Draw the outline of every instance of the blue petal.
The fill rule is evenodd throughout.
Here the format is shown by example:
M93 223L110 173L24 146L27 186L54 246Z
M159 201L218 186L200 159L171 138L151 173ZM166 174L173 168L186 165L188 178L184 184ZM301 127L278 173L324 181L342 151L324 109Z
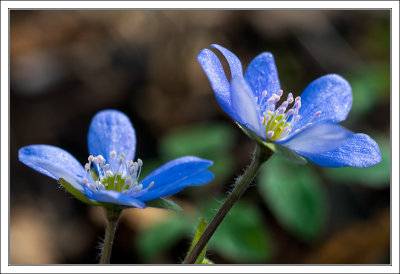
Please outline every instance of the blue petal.
M265 138L265 132L263 129L261 121L261 117L256 100L250 88L246 82L243 77L236 77L232 79L231 86L231 96L232 108L235 112L235 116L231 118L233 118L239 123L244 125L248 128L256 133L259 137Z
M220 105L225 112L232 117L233 113L231 106L229 90L230 86L222 66L219 60L215 54L211 51L207 49L203 49L199 54L197 58L199 63L203 69L207 76L209 80L217 100Z
M233 79L235 77L243 77L243 74L242 65L240 61L237 56L225 48L221 46L216 44L212 44L211 47L213 47L219 50L224 56L228 62L230 68L231 74L231 79Z
M307 158L314 163L324 167L342 167L347 166L365 168L376 164L381 161L381 155L379 147L375 141L367 135L359 133L355 134L350 138L342 145L338 148L322 153L298 153Z
M132 207L140 208L142 209L146 207L146 206L143 202L124 194L123 193L110 190L99 190L93 191L86 187L85 189L86 191L86 195L91 199L100 202L104 203L108 203L125 206Z
M88 136L88 143L89 153L95 156L102 155L115 171L119 164L115 161L111 162L110 151L116 151L118 155L123 152L126 156L127 161L134 159L136 144L136 138L134 129L128 117L121 112L114 110L104 110L95 115L90 125Z
M191 156L186 156L171 161L167 163L155 170L147 176L140 182L143 186L143 188L147 188L150 183L154 182L153 188L152 186L149 192L157 191L169 185L186 179L199 172L200 171L204 170L212 165L212 161L202 159L197 157Z
M155 188L156 184L145 194L137 198L143 201L147 201L155 199L161 197L169 196L177 193L181 191L185 188L189 186L202 185L210 181L214 178L214 174L207 170L202 170L187 177L181 177L181 179L165 184L161 187Z
M315 125L309 127L289 139L279 143L293 150L301 155L304 155L301 153L312 153L314 154L321 153L335 149L344 144L347 140L353 136L352 132L339 125L323 123Z
M313 119L311 123L315 124L323 122L338 123L345 120L351 108L352 102L352 92L349 83L341 76L334 74L330 74L321 77L315 80L306 87L301 96L301 107L299 111L301 118L295 126L294 129L300 128L308 123L313 117L316 112L321 111L320 116Z
M214 163L212 161L203 159L193 156L187 156L175 159L163 165L152 172L148 175L140 182L145 189L153 180L155 183L154 188L162 187L165 184L179 180L183 177L189 176L201 170L204 170L211 166Z
M81 180L84 174L84 168L73 156L63 149L54 146L46 145L32 145L24 147L19 150L19 160L23 163L35 170L54 179L58 180L62 178L69 182L74 187L81 192L83 192L83 188L81 182Z
M245 73L245 79L250 86L255 96L260 100L262 96L262 93L265 89L267 92L267 99L273 94L277 93L281 88L279 80L278 73L275 63L274 58L272 54L268 52L265 52L260 54L252 60L247 69Z

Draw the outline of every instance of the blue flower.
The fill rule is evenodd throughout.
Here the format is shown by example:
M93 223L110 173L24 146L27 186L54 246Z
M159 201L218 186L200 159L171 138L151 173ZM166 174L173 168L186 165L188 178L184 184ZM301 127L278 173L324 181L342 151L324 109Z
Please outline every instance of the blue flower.
M202 159L192 156L183 157L168 162L151 173L138 183L143 162L139 159L134 163L136 144L135 131L128 117L124 114L115 110L105 110L96 114L91 122L88 135L88 146L90 155L86 164L82 166L77 159L63 149L47 145L33 145L24 147L19 150L19 160L28 166L41 173L60 181L76 197L90 204L107 206L146 208L145 202L174 194L189 186L205 184L213 179L214 175L206 169L212 165L212 161Z
M228 62L231 73L231 79L229 83L219 60L215 54L208 49L203 49L198 56L198 60L209 80L218 102L224 111L235 120L244 131L257 142L272 149L305 161L300 155L321 166L328 167L341 167L345 166L366 167L379 163L381 159L380 151L376 142L367 135L360 133L354 133L337 124L346 118L351 108L352 102L352 92L349 83L339 75L329 74L321 77L310 83L299 97L294 98L290 92L284 101L278 105L283 95L280 85L277 69L272 54L267 52L262 53L252 60L244 74L240 60L230 51L218 45L211 45L221 52Z

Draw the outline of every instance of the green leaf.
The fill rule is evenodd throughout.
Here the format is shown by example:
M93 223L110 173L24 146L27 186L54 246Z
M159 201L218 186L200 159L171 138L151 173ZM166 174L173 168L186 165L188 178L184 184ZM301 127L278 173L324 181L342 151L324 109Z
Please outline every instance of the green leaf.
M158 198L153 200L145 202L146 206L150 207L166 209L177 211L182 211L182 208L174 202L171 200L164 198Z
M204 157L210 155L214 155L230 149L235 141L235 133L232 128L232 127L225 123L217 122L212 122L183 128L173 131L162 139L160 146L160 151L163 156L171 159L189 154L197 155L200 157Z
M198 125L185 127L170 133L161 140L159 149L161 157L164 162L179 157L190 155L196 155L196 156L212 160L215 163L208 169L212 172L219 178L223 178L230 175L233 165L233 160L229 153L231 148L236 140L235 132L231 126L225 123L217 122L211 122Z
M234 260L241 263L260 263L267 262L272 253L272 244L267 228L263 223L263 217L259 210L252 203L248 203L243 201L238 201L233 207L221 224L209 242L209 248L218 251L220 255L228 259ZM215 208L219 208L222 205L214 200L205 204L204 215L210 221L216 212Z
M258 177L258 185L262 196L280 223L289 231L307 241L311 241L320 235L325 223L326 206L324 193L317 176L315 176L309 165L303 166L296 165L283 160L282 158L274 157L263 166Z
M180 240L184 237L188 236L191 232L192 226L188 219L184 216L179 215L175 215L170 217L151 227L138 233L136 238L136 242L138 251L145 260L151 260L157 257L170 248Z
M214 264L214 262L207 258L204 258L201 264Z
M390 160L391 154L390 141L382 137L376 139L380 148L382 160L381 162L374 166L363 168L347 167L331 169L323 169L324 174L328 177L335 182L345 184L358 184L370 187L378 188L382 188L390 186Z
M90 205L101 206L101 204L95 201L91 200L90 199L75 188L68 182L62 178L60 178L59 181L66 190L74 196L74 197L83 202Z
M383 63L374 63L368 66L364 66L351 73L346 77L351 84L353 93L353 102L358 102L353 104L349 118L354 119L358 116L362 116L366 114L377 104L390 99L390 65Z
M186 260L189 255L203 234L207 226L207 223L205 219L203 218L201 218L200 222L197 229L191 245L186 256L184 260ZM207 249L207 244L200 253L194 264L203 264L203 260L204 261Z

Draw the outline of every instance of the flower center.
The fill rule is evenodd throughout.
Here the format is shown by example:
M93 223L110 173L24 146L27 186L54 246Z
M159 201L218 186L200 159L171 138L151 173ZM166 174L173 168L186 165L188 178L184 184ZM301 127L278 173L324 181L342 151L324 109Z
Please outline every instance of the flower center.
M126 162L126 155L122 152L117 158L117 153L111 150L110 155L112 165L108 164L102 155L95 156L91 155L88 158L88 163L85 164L85 175L81 181L93 191L100 190L111 190L123 193L132 196L142 194L154 185L152 181L147 188L143 189L143 185L138 183L139 178L143 164L142 160L138 158L137 162L132 161ZM113 165L116 160L119 165ZM112 166L116 167L113 170Z
M261 99L259 102L259 108L263 111L262 114L261 121L265 129L266 135L269 140L273 141L277 141L282 140L289 136L292 133L296 133L301 130L311 125L311 122L314 117L318 117L321 113L321 111L317 111L306 125L291 132L297 122L300 120L301 116L298 114L301 107L301 97L299 96L294 99L292 93L289 93L286 100L282 102L278 108L277 105L283 94L283 90L279 90L277 93L272 95L267 99L267 91L263 91ZM293 105L290 109L289 107L293 102Z

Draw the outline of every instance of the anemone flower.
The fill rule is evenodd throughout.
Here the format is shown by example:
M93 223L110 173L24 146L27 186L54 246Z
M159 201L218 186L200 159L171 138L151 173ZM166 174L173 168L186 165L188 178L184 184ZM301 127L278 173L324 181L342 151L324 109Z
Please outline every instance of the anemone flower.
M227 61L231 72L231 81L229 82L217 56L210 49L203 49L198 56L198 60L209 80L218 102L224 111L255 141L260 145L282 153L300 163L306 163L304 157L321 166L328 167L341 167L345 166L366 167L379 163L381 159L380 151L376 142L367 135L360 133L354 133L337 124L346 119L352 104L352 92L349 83L341 76L334 74L330 74L320 77L309 84L300 96L294 98L290 92L284 100L273 55L267 52L262 53L253 59L244 74L240 60L231 52L219 45L213 44L212 47L220 51Z
M136 145L135 131L128 117L124 114L115 110L104 110L95 115L90 125L88 136L88 146L90 155L86 164L82 166L79 161L66 151L58 147L47 145L32 145L24 147L19 150L19 160L28 166L41 173L57 180L70 192L80 200L93 205L100 205L106 208L121 208L130 207L143 208L151 206L176 209L172 201L159 198L175 194L189 186L205 184L213 179L214 175L206 169L212 165L211 161L192 156L187 156L170 161L152 172L139 182L139 176L144 162L140 159L134 160Z

